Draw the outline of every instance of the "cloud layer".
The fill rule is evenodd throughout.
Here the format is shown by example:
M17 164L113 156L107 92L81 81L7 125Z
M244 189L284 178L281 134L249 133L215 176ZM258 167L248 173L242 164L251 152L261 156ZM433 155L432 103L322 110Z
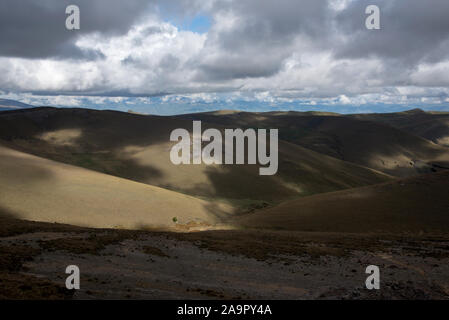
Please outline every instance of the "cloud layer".
M327 1L305 0L245 0L204 1L172 0L150 2L141 0L122 1L118 0L60 0L3 0L0 6L0 90L6 94L65 96L67 101L76 96L153 97L168 95L175 97L220 97L221 101L241 98L276 103L300 101L315 104L334 100L343 105L357 105L383 103L401 104L414 103L448 104L449 100L449 2L445 0L369 0L331 0ZM76 3L81 9L81 30L73 32L65 29L65 6ZM365 8L373 3L381 8L381 30L366 30L365 25ZM212 24L206 32L200 33L179 27L198 16L207 16Z

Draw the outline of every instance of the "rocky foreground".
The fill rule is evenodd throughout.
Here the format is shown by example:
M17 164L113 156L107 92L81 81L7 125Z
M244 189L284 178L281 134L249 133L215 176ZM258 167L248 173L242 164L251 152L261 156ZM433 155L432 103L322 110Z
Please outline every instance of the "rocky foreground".
M0 299L7 299L449 299L449 236L409 235L400 236L243 230L239 231L214 231L187 233L86 229L64 225L36 223L2 217L0 232ZM65 270L68 265L77 265L81 272L81 290L70 291L65 288ZM375 264L381 268L381 289L370 291L365 288L366 266Z

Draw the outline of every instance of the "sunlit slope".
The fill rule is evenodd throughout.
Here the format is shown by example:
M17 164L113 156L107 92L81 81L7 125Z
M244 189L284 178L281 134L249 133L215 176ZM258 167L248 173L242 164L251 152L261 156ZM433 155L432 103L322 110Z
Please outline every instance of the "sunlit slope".
M169 141L171 131L179 127L192 131L192 120L169 117L147 116L120 112L79 109L40 108L21 112L0 113L0 137L11 147L43 157L136 181L199 197L217 200L225 199L243 207L257 205L260 201L277 202L301 196L372 184L390 180L388 176L379 172L320 154L305 148L282 141L279 142L279 170L276 176L259 176L259 165L229 165L225 166L185 165L177 166L172 164L169 157L171 148L174 143ZM217 125L203 122L203 130ZM236 128L231 123L227 128Z
M137 228L145 226L160 227L174 227L173 217L177 217L178 223L199 222L214 224L218 217L223 217L232 212L232 207L204 201L192 197L167 190L56 162L9 149L0 146L0 207L21 219L49 222L54 222L93 227L112 227Z
M395 233L442 232L449 232L449 171L442 171L437 173L419 176L378 185L311 196L278 205L278 206L240 217L235 223L241 227L309 231L332 232L391 232Z
M129 147L122 154L127 156L142 167L151 166L161 174L145 182L151 183L190 194L195 194L200 196L219 197L230 199L256 199L270 201L276 201L297 195L301 196L388 181L391 177L379 172L338 160L286 142L279 141L279 173L274 176L259 176L259 166L255 165L190 165L175 166L167 159L171 144L169 143L143 147Z
M424 138L414 134L413 130L404 130L391 126L385 121L367 121L371 119L362 115L358 117L307 112L284 112L250 113L244 112L228 114L222 114L213 112L178 116L183 119L196 119L218 124L239 126L243 128L257 127L262 128L278 128L281 139L336 158L378 170L394 176L403 177L439 170L441 166L449 166L449 148L434 143ZM385 119L394 118L395 114L384 114Z

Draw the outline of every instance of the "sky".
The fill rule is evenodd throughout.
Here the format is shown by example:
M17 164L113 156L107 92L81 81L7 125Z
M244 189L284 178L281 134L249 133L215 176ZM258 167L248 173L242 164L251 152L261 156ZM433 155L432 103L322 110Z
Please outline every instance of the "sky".
M415 108L449 111L449 0L254 0L126 0L0 0L0 98L16 100L38 106L81 107L141 112L151 114L174 114L222 109L234 109L250 111L286 110L319 110L346 113L377 112L393 112ZM376 4L380 9L381 30L367 30L365 8ZM66 7L72 3L80 8L80 30L66 30Z

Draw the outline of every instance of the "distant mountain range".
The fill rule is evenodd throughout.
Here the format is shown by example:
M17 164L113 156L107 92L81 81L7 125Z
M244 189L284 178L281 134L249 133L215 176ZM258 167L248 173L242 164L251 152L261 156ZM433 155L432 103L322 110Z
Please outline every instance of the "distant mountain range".
M13 100L5 99L0 99L0 111L2 111L18 109L33 108L34 106L17 101Z

